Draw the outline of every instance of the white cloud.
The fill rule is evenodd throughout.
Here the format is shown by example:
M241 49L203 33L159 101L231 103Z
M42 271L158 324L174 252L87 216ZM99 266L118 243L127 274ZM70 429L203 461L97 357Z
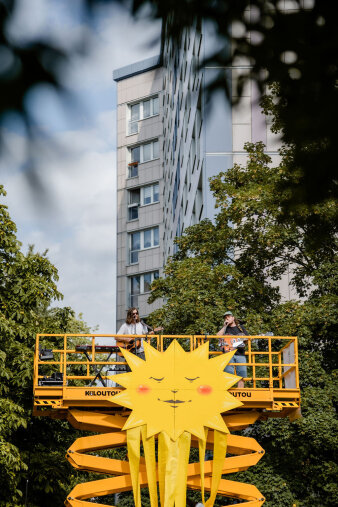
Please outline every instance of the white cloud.
M58 269L60 278L58 286L65 297L62 304L73 308L77 313L83 312L85 320L92 326L99 325L101 332L112 332L115 328L115 240L116 236L115 187L115 153L110 144L105 143L99 134L100 128L89 131L63 132L58 137L59 148L67 152L67 156L48 157L48 151L40 152L38 174L48 193L49 206L41 205L33 199L25 173L17 168L14 172L9 168L2 172L2 180L8 193L7 203L11 214L18 226L18 239L23 242L25 250L29 244L34 244L39 251L49 250L48 256ZM9 137L12 146L22 146L22 138L12 133ZM101 119L103 123L112 120L113 112ZM71 145L75 148L71 154L70 150Z
M89 51L86 55L73 57L68 66L63 69L64 83L72 93L77 105L65 114L60 103L48 91L38 90L31 98L30 106L35 112L35 118L41 131L51 137L58 149L52 149L48 142L42 141L34 145L34 155L39 179L46 191L43 195L32 192L25 173L27 158L24 135L7 131L6 141L11 157L4 154L0 168L1 180L8 192L7 202L11 215L18 227L18 239L23 242L25 248L30 244L35 244L38 251L50 250L48 256L58 269L60 278L58 286L65 297L61 304L72 307L77 313L82 312L85 320L92 326L99 325L100 333L110 333L115 330L116 256L116 193L115 145L116 127L114 106L115 102L115 85L112 79L112 70L159 53L159 45L151 48L148 43L160 34L160 24L142 21L136 22L126 12L115 6L103 6L98 15L90 25L85 25L82 18L68 12L75 3L64 0L32 0L28 3L22 0L21 9L11 29L27 39L34 38L36 33L48 34L68 47L85 35L90 42Z
M79 75L81 76L82 87L90 87L103 88L112 86L112 70L149 57L158 54L160 50L160 39L161 27L160 22L145 20L136 21L126 10L119 9L116 5L106 6L100 17L96 31L87 33L87 37L91 42L89 46L89 54L84 57L75 57L67 68L64 77L65 81L71 88L78 86ZM95 72L94 72L90 62L95 62ZM151 43L158 38L156 45Z

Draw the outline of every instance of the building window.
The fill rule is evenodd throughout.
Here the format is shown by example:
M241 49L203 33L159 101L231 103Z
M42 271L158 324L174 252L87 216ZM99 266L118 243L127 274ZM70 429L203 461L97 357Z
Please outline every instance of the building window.
M139 176L138 175L138 165L140 161L140 146L137 146L130 149L130 162L128 165L128 177L130 178Z
M138 219L138 210L140 203L140 189L134 189L128 191L128 220L134 220Z
M154 204L152 203L159 202L159 185L160 184L156 183L155 184L149 185L141 188L142 201L141 201L143 205Z
M130 148L129 147L129 152L130 162L128 165L128 176L129 178L138 176L138 167L139 163L143 163L159 158L159 141L155 140L150 142Z
M140 119L140 103L138 103L130 106L130 119L128 123L128 134L134 134L138 132L138 122Z
M130 298L129 305L131 307L138 307L138 296L142 294L150 293L150 288L153 281L159 278L159 272L157 271L152 272L136 275L129 278L129 300Z
M138 212L140 204L143 205L147 205L159 202L159 183L149 185L134 189L128 190L128 220L135 220L139 218L139 212Z
M128 133L129 135L133 134L138 133L138 123L140 120L148 118L159 114L159 99L157 95L155 97L132 104L129 105L129 110Z
M176 232L176 236L178 239L181 235L181 215L179 215L177 226ZM174 243L173 250L175 255L177 253L179 248L177 244L178 243Z
M138 263L138 257L139 251L155 247L159 245L159 227L156 227L132 233L129 234L130 264Z
M173 192L172 201L172 208L173 216L175 216L176 208L177 201L180 183L180 155L179 153L176 169Z

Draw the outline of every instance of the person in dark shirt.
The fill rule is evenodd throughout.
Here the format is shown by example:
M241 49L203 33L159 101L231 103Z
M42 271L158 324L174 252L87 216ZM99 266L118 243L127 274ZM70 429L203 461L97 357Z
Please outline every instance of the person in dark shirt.
M235 349L236 351L231 361L233 363L246 363L245 346L247 339L238 337L248 335L248 333L244 326L238 322L238 321L230 311L224 313L224 324L217 334L218 336L233 335L234 339L219 339L220 347L223 352L228 352ZM247 367L244 365L236 365L236 374L244 378L247 377ZM228 365L224 371L233 374L235 370L235 365ZM240 380L238 383L238 388L244 388L244 381Z

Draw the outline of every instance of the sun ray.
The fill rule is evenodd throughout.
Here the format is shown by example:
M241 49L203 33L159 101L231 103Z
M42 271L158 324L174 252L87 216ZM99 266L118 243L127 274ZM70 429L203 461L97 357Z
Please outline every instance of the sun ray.
M227 393L224 393L224 398L222 404L220 408L221 413L224 412L228 411L243 405L243 403L229 393L225 392Z
M109 398L109 400L115 404L121 405L128 408L134 408L132 399L128 391L128 390L124 391L123 391L118 394L114 396Z
M205 433L204 426L200 425L201 426L194 426L193 431L192 429L191 434L195 435L197 438L202 440L205 439ZM183 432L182 432L176 437L178 438Z
M210 360L212 363L214 368L219 368L224 370L224 369L228 364L232 358L236 351L235 350L224 354L218 355L214 357L213 356Z
M146 361L158 360L161 358L162 354L149 344L148 343L144 341L143 344L145 353Z
M140 416L137 412L133 411L128 418L123 428L123 430L125 430L130 429L135 427L144 425L144 422L141 414Z
M128 364L133 372L134 369L136 369L143 364L144 364L144 360L140 358L136 355L132 353L125 349L121 348L120 349L120 350L128 363Z
M173 351L175 350L176 346L177 344L178 346L178 343L176 339L174 339L174 341L173 339L164 353L168 354Z
M242 379L242 377L225 372L224 371L225 385L225 389L228 390L240 380Z
M206 421L206 422L205 426L225 433L229 433L229 431L223 419L220 414L216 414Z
M123 386L123 387L127 388L131 386L133 382L133 380L129 375L129 373L120 373L122 374L111 375L107 377L110 380L118 384Z
M200 360L207 360L209 356L209 343L207 342L194 349L192 352L190 352L191 357Z

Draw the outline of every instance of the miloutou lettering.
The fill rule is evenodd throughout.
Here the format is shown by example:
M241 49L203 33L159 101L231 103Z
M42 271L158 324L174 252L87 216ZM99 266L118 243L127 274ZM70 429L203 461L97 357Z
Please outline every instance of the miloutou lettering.
M90 390L92 391L87 390L89 391L85 391L85 396L113 396L118 394L120 392L118 391L112 391L114 390L108 391L96 391Z
M234 393L230 393L235 397L244 397L242 398L246 397L248 398L252 397L252 393L250 392L232 392Z

